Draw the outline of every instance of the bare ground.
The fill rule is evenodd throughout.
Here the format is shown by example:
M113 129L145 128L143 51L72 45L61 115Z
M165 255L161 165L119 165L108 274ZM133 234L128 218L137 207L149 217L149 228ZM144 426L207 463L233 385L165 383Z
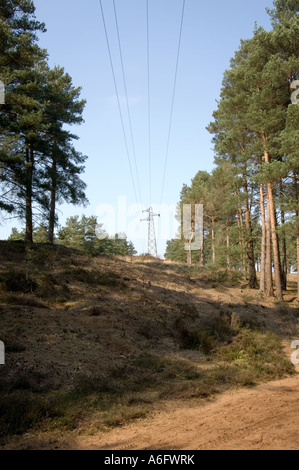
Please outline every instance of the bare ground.
M94 436L53 435L29 434L5 446L6 449L97 450L298 450L299 430L298 426L299 418L299 373L295 377L260 385L252 389L245 389L227 392L211 402L198 406L194 401L170 403L166 406L166 410L155 413L148 418L106 433L100 433Z
M106 435L86 438L78 438L72 442L64 443L65 448L105 450L271 450L298 450L299 432L299 375L295 377L260 385L251 390L244 390L226 393L213 402L200 407L186 407L182 406L177 409L157 414L150 419L111 432Z

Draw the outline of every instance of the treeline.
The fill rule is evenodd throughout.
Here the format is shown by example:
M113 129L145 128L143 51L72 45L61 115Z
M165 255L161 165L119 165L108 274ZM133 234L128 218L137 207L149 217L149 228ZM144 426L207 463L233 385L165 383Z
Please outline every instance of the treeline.
M80 176L84 169L85 156L75 150L74 143L78 137L68 130L70 125L83 123L82 115L86 102L80 98L81 89L73 86L71 77L60 67L49 68L46 51L38 46L38 34L45 32L45 25L36 20L34 3L29 0L0 0L0 80L5 84L5 104L0 104L0 209L25 221L25 241L32 244L35 226L43 224L47 231L47 241L53 243L55 226L57 222L56 205L62 203L83 204L87 202L85 194L85 185Z
M218 107L208 128L213 137L215 149L215 168L211 175L201 171L195 176L190 187L184 185L180 200L180 209L183 204L204 204L204 246L201 253L193 252L193 261L247 271L251 288L259 288L269 296L275 295L278 300L283 300L283 290L287 288L287 273L299 267L299 214L298 191L299 155L299 89L299 50L299 0L275 0L273 10L268 10L273 28L269 32L256 27L251 40L242 41L239 49L232 58L230 68L225 73ZM168 242L166 257L170 259L187 260L183 241L173 240ZM257 268L260 272L260 278L258 283ZM299 295L299 276L298 272L298 299Z
M132 242L128 242L125 235L117 234L112 238L104 231L103 226L97 223L97 218L93 216L87 217L83 215L82 217L74 216L67 219L65 226L58 230L57 235L54 239L54 243L63 245L70 248L78 250L93 256L133 256L137 253ZM48 243L48 227L41 225L33 230L33 241L36 243ZM8 241L25 241L26 237L25 230L19 231L14 227Z

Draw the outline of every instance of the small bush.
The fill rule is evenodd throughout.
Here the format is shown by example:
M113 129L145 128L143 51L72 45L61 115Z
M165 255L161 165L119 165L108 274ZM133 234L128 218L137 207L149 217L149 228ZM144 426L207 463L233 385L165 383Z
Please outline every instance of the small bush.
M21 344L16 342L6 341L5 342L5 349L7 353L20 353L25 351L27 349Z
M183 303L185 304L178 303L177 306L183 316L189 316L193 320L198 317L198 311L197 306L191 303Z
M136 332L139 336L140 335L149 340L156 339L160 337L161 335L161 324L156 322L156 321L150 319L146 319L136 328Z
M25 258L28 264L37 268L40 268L51 267L53 255L52 255L51 251L52 245L48 245L44 244L46 245L34 245L30 248L26 247L26 258Z
M138 406L123 406L118 408L114 408L110 411L105 413L103 417L103 424L108 427L111 428L122 426L128 423L137 419L145 418L148 414L149 410L142 406Z
M263 378L268 379L280 378L286 374L290 374L294 372L294 368L290 360L284 355L282 346L278 337L274 334L269 332L265 333L244 329L234 338L231 344L224 346L217 351L216 356L219 360L236 365L241 368L251 370L257 379Z
M176 328L178 332L180 340L180 345L181 349L201 350L204 354L208 355L218 347L225 343L230 341L232 337L236 334L230 325L230 317L220 316L210 321L204 322L200 325L196 327L187 326L185 322L180 318L176 323Z
M102 311L103 310L99 307L97 306L93 306L89 309L88 314L93 317L97 317L101 315Z
M239 285L244 279L244 273L234 270L230 270L212 265L206 267L203 273L204 277L217 284L225 284L235 286Z
M37 286L36 282L33 281L28 274L22 271L11 270L1 276L1 281L4 288L7 292L19 292L27 294L28 293L32 293L36 290Z
M38 286L35 294L41 298L47 301L53 300L62 297L68 300L70 296L70 290L67 284L64 279L59 277L60 276L55 276L51 274L46 274L48 275L43 275L39 277L38 282Z
M209 397L219 392L219 389L212 384L212 383L196 380L194 381L186 382L182 382L175 384L175 386L171 383L165 384L162 390L159 395L159 399L175 399L179 398L184 399L204 399Z
M240 320L240 327L243 328L255 331L260 331L262 326L259 320L253 317L251 318L244 318Z
M256 382L255 372L246 368L242 369L235 364L222 364L212 369L209 373L209 377L208 381L216 385L220 388L223 386L227 387L232 386L253 386Z
M113 390L109 383L108 379L103 376L94 376L80 375L75 378L74 384L74 390L78 393L83 394L96 392L101 393L109 392L113 392Z
M200 350L205 354L209 354L213 351L217 344L215 340L207 331L199 329L190 329L185 327L181 327L180 332L180 343L181 349Z
M37 308L48 309L49 307L41 301L28 294L6 293L8 294L0 295L0 300L7 305L23 306Z
M118 275L112 272L100 273L95 270L90 270L79 268L69 270L64 273L64 278L66 279L71 278L78 282L86 284L101 286L114 287L120 287L122 284L122 282Z
M21 392L23 393L14 393L8 396L2 396L0 402L0 436L15 435L22 434L32 428L37 426L46 419L60 417L63 415L62 411L58 408L53 400L47 399L41 397L33 396L29 393Z
M27 377L24 375L20 375L12 382L11 387L14 390L31 390L32 388L32 384L28 377Z
M142 370L146 370L149 372L161 372L164 370L165 366L164 361L160 358L151 354L142 353L142 354L135 359L133 363L135 367L136 367Z
M45 389L44 381L46 377L44 374L33 371L25 372L18 374L15 378L11 380L7 388L12 391L15 390L27 390L33 392L40 392Z

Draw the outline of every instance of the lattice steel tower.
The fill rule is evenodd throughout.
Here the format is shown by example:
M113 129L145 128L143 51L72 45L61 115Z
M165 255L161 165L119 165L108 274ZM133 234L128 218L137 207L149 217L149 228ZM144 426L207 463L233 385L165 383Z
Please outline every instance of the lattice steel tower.
M145 219L141 219L141 221L147 221L148 223L148 253L152 256L158 257L157 256L157 246L155 232L154 217L160 217L160 214L155 214L154 215L153 210L151 206L150 208L142 212L144 213L148 213L150 215Z

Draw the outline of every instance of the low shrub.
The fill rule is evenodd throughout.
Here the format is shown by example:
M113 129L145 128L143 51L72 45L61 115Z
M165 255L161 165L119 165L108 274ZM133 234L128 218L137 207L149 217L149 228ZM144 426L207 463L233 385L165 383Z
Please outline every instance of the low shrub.
M272 379L279 378L286 374L290 374L294 372L294 368L290 360L284 354L280 339L274 334L269 332L263 333L256 330L242 329L229 345L222 346L215 354L215 358L224 362L237 365L240 368L251 370L253 372L256 379Z
M37 283L34 281L32 279L27 272L15 270L11 270L1 274L0 278L0 282L1 282L4 289L8 292L19 292L27 294L28 293L33 293L37 287Z

